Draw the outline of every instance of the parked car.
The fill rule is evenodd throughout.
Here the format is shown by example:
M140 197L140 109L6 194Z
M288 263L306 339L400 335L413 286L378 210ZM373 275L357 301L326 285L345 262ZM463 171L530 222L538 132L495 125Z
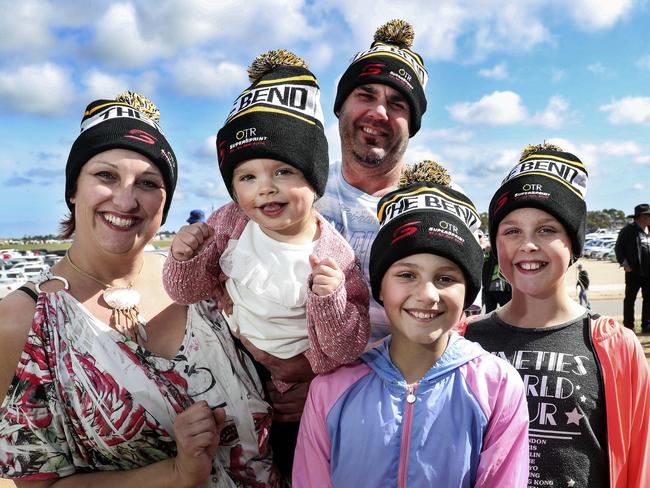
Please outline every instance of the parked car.
M588 241L584 246L583 251L583 257L591 258L593 252L598 250L602 250L602 246L609 242L614 242L615 244L615 239L610 237L605 238L593 240Z
M600 246L596 248L591 250L591 259L603 259L603 256L613 250L617 241L609 241L604 243Z
M37 263L25 262L21 262L16 264L7 270L8 271L22 272L28 279L37 277L49 270L49 266L43 262Z
M0 298L4 298L7 294L21 286L27 281L28 281L28 277L20 270L15 270L7 269L5 270L0 270Z

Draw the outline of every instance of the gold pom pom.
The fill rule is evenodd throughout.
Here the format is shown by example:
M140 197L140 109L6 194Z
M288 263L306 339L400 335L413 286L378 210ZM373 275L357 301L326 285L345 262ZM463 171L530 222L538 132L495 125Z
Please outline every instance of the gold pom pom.
M398 185L399 189L411 184L419 182L430 182L445 186L450 186L451 178L447 170L442 166L436 162L431 160L426 160L407 167L400 177Z
M156 122L160 122L160 112L154 103L146 97L138 93L130 91L126 91L121 93L116 97L116 101L125 103L142 113L150 119Z
M563 152L563 149L556 145L549 143L545 142L543 143L534 145L530 144L523 148L520 158L520 162L526 158L531 155L541 151L552 151Z
M374 37L374 41L377 42L387 43L396 45L402 48L410 48L413 43L415 35L413 28L408 22L397 19L393 19L378 28L375 33Z
M279 66L294 66L307 68L306 62L298 56L284 49L277 50L274 50L261 54L255 58L248 69L248 73L250 82L253 83L260 79L265 74Z

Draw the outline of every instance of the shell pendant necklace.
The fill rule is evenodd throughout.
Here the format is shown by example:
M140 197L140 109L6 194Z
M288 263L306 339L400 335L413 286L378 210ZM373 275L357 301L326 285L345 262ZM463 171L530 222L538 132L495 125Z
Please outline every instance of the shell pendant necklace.
M112 309L111 320L119 332L129 339L135 341L140 344L147 341L146 321L138 309L138 305L141 297L139 292L132 288L135 280L139 275L142 270L142 265L136 278L125 287L114 287L100 280L81 269L72 261L68 251L65 256L70 265L75 271L83 276L92 280L101 285L105 288L102 294L102 296L107 305Z

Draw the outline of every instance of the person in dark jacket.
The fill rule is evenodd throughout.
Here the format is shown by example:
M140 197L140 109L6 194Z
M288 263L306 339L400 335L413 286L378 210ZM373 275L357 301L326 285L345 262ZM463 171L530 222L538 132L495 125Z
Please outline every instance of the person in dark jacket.
M627 218L634 218L634 222L627 225L620 231L615 247L616 258L625 271L625 277L624 318L623 322L626 328L634 329L634 305L639 289L642 293L642 310L641 325L643 333L650 333L650 205L646 203L635 206L634 215L627 216Z

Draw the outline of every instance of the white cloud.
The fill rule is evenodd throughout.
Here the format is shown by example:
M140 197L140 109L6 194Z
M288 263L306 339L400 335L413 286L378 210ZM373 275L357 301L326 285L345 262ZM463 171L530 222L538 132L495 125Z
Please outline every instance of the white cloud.
M634 162L637 164L642 165L650 165L650 155L643 155L645 156L640 156L636 158L635 158Z
M11 7L7 1L0 5L0 33L0 51L7 51L18 50L24 52L45 49L53 42L53 38L49 31L48 21L52 12L49 4L32 0L26 0L17 2L11 2Z
M330 161L333 162L341 159L341 149L339 132L338 125L338 119L337 121L325 127L325 133L328 143L328 149Z
M551 80L553 83L557 83L563 79L565 78L566 74L565 70L560 69L556 68L552 68L551 71Z
M524 121L527 116L527 112L519 95L511 91L496 91L491 94L483 97L478 101L473 103L467 102L462 102L446 107L453 119L465 123L486 125L493 126L513 124Z
M568 114L567 115L569 104L565 99L557 95L550 98L547 108L541 113L535 114L530 121L548 128L559 128L564 124L567 118Z
M167 59L187 49L199 48L210 42L218 41L219 48L225 54L242 48L255 51L278 45L287 48L301 40L314 38L315 29L311 27L302 11L304 4L303 0L253 0L246 2L223 1L219 2L210 2L203 0L160 0L154 8L146 8L146 4L126 2L113 4L95 23L95 33L92 45L92 52L108 63L121 66L133 67L151 64L160 59Z
M627 123L636 124L646 124L650 123L650 97L626 97L621 99L600 107L600 111L609 113L608 120L613 124L623 124Z
M246 87L249 83L246 67L225 61L213 62L206 58L197 56L189 58L182 58L173 66L172 70L174 77L174 86L179 93L186 95L224 98L229 99Z
M11 108L17 111L49 116L56 116L65 112L73 98L73 84L69 73L64 69L51 63L24 66L13 72L5 71L0 73L0 99Z
M428 58L435 59L473 61L482 59L492 52L526 51L550 39L549 32L539 19L539 2L526 0L511 3L504 7L503 2L498 0L482 0L479 6L470 1L457 1L431 2L424 0L408 2L397 2L386 0L359 0L352 2L345 0L324 0L321 4L339 12L350 27L351 43L359 50L369 47L375 29L389 19L398 18L411 22L416 33L413 49Z
M612 27L618 21L629 13L634 5L634 0L574 0L569 2L564 1L560 2L560 8L568 9L579 27L588 30L594 30Z
M156 72L143 72L139 76L113 75L97 69L93 69L84 74L82 80L82 84L85 88L83 96L83 100L107 99L112 99L118 94L126 90L135 91L144 95L151 99L155 102L155 94L159 76Z
M635 65L641 69L647 70L650 70L650 55L646 55L638 59Z
M587 66L587 70L594 74L603 78L613 78L615 75L613 71L606 67L603 63L599 62L595 62Z
M430 139L456 143L466 143L473 139L474 135L472 131L455 128L451 128L447 129L423 129L418 133L418 137L428 140Z
M637 143L633 141L606 141L599 145L600 151L604 154L614 156L633 156L637 155L641 153L641 149Z
M507 79L509 76L506 63L500 63L489 69L483 69L479 70L479 75L484 77L493 79L502 80Z
M641 183L635 183L633 184L632 185L632 189L637 191L641 191L645 190L646 187L647 186Z

